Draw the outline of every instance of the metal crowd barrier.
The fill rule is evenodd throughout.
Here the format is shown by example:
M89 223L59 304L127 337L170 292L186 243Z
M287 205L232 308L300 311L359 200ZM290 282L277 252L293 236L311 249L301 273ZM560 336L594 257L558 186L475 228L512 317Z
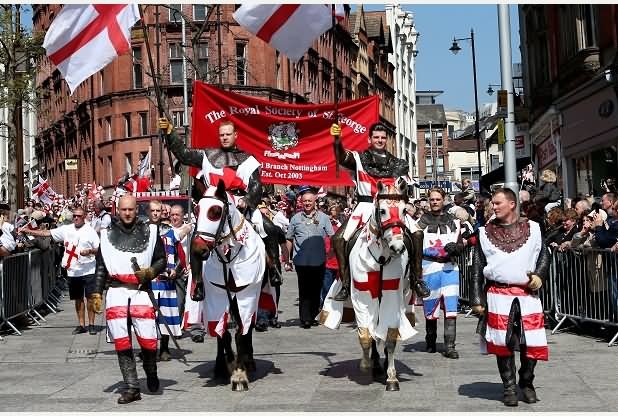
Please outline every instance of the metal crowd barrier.
M552 334L558 331L566 320L577 322L585 321L618 328L618 255L608 250L586 248L582 250L553 251L552 256L552 272L551 279L554 283L554 304L556 316L559 320L558 325L553 329ZM618 330L616 334L607 345L612 346L618 338Z
M14 254L0 259L0 328L7 324L16 334L21 335L20 331L11 323L12 319L25 315L31 318L36 325L40 325L39 320L46 321L36 309L45 305L51 312L56 313L54 305L59 303L61 294L56 294L58 281L55 266L55 256L53 250L43 250L35 249L26 252Z
M567 320L575 322L594 322L606 326L618 328L618 254L605 250L588 248L583 250L553 251L549 277L538 293L546 316L555 320L557 324L552 331L554 335ZM459 298L467 317L471 315L471 310L465 310L469 308L472 266L472 247L467 247L457 260L460 270ZM607 345L612 346L618 339L618 331Z

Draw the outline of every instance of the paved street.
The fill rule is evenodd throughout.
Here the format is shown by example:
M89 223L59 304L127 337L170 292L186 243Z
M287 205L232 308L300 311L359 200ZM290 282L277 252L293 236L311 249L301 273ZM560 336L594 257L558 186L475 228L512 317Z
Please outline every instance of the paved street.
M254 334L254 347L258 370L247 393L232 392L229 386L216 385L211 381L216 347L215 339L207 339L204 344L196 344L186 337L179 341L188 361L187 365L177 360L158 364L163 393L152 394L145 391L145 375L138 363L138 372L143 388L141 401L122 406L116 404L121 377L113 345L106 343L104 330L94 337L88 334L70 335L76 323L72 303L65 296L60 313L48 315L44 325L25 330L22 336L8 335L0 345L0 399L3 411L347 411L499 411L509 410L530 411L615 411L618 406L616 379L618 372L617 347L609 348L602 340L565 333L550 336L550 362L539 364L535 384L541 401L533 406L520 402L519 408L507 408L500 402L502 389L494 357L480 355L474 331L477 319L459 316L457 346L461 359L449 360L440 355L421 352L424 347L424 323L418 324L419 334L399 347L396 364L400 380L401 392L386 392L384 385L359 372L358 365L360 350L352 325L347 324L335 332L322 327L306 330L298 327L296 299L297 289L295 274L285 275L280 317L284 327ZM96 322L102 330L102 319L99 315ZM443 331L439 325L439 341Z

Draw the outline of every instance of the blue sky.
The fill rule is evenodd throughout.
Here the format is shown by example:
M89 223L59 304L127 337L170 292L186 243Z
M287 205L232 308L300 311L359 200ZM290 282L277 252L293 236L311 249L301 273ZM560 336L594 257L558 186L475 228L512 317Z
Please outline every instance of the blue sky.
M412 4L402 4L403 9L414 13L416 27L420 34L418 46L419 52L416 63L417 79L417 90L441 90L445 92L436 99L450 109L460 109L471 112L474 110L474 99L471 46L469 41L462 41L458 43L462 49L456 56L449 51L454 37L461 38L470 36L470 29L474 28L476 56L479 105L496 101L496 94L490 97L486 93L489 83L500 84L500 66L497 6L489 4L466 5L462 4L449 5L443 4L430 5ZM510 5L512 59L514 63L521 62L519 47L519 23L516 5ZM365 10L384 10L384 4L364 4Z

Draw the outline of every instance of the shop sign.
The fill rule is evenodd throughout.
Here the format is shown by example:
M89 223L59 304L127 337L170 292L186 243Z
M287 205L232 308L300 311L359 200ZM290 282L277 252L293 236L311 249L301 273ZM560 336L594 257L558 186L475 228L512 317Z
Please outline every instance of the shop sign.
M538 163L538 169L540 170L544 168L551 163L556 160L557 156L557 151L551 136L544 141L538 145L536 150Z

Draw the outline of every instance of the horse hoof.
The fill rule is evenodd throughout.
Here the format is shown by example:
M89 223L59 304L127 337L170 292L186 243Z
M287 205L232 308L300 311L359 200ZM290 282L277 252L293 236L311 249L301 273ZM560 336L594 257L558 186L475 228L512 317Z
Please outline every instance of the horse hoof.
M393 381L395 382L387 382L386 391L398 391L400 390L398 381Z

